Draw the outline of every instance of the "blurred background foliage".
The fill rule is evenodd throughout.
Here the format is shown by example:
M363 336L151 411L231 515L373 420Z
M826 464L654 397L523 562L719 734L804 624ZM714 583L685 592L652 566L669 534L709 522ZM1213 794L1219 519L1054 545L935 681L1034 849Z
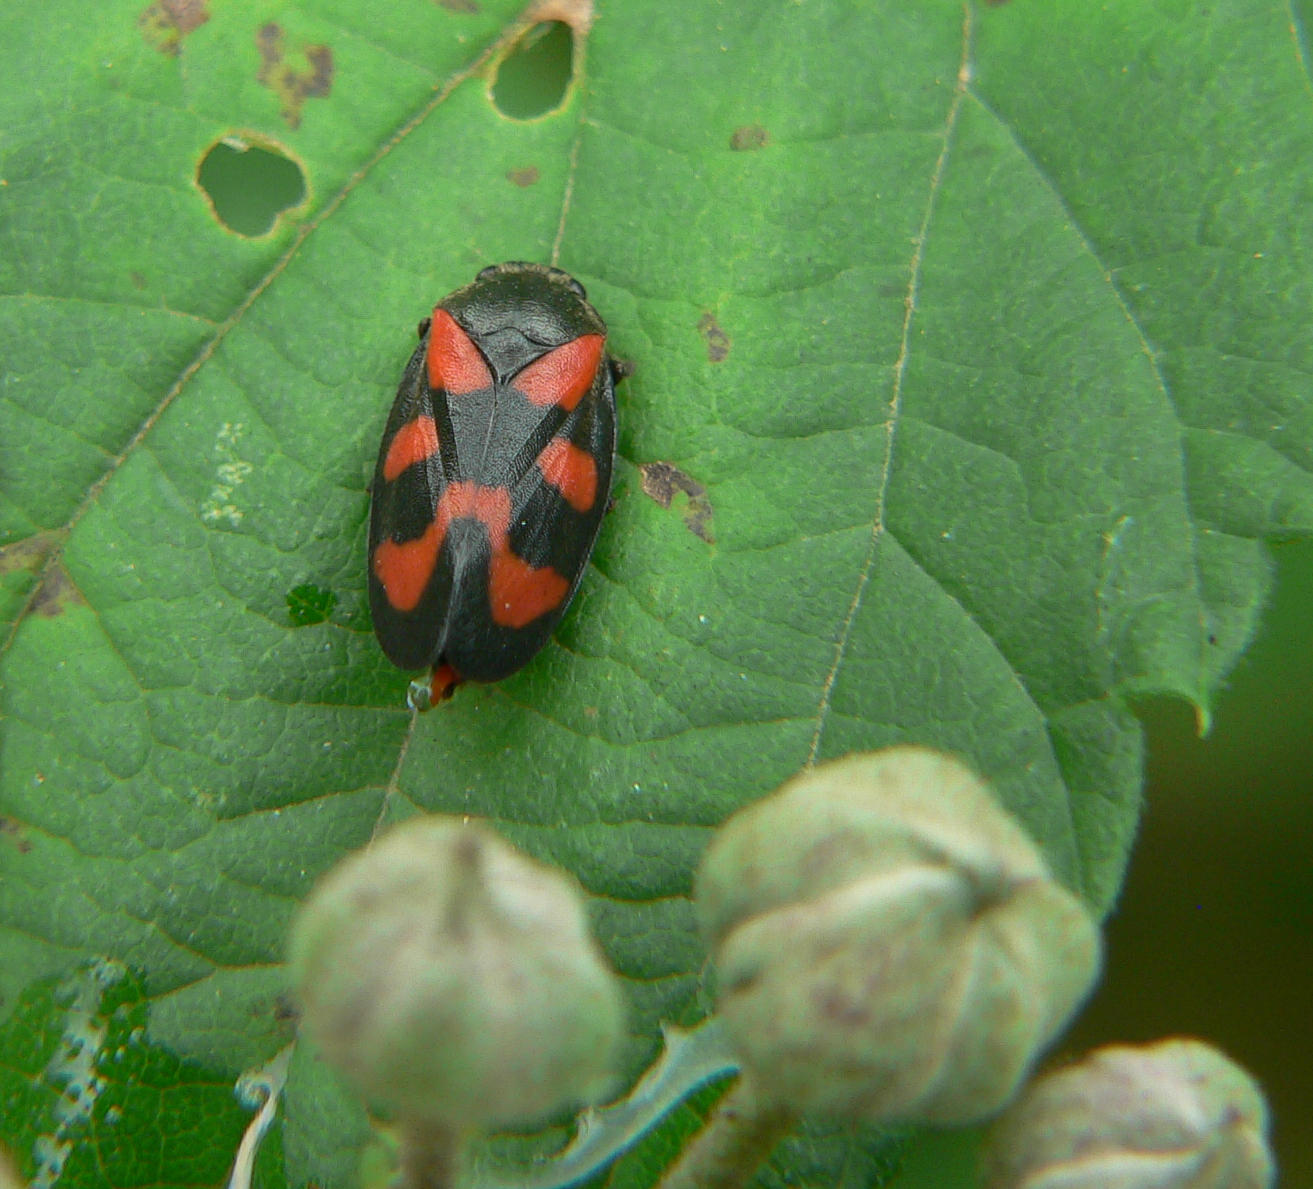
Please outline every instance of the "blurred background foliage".
M1148 735L1145 809L1126 884L1106 929L1108 956L1103 984L1062 1048L1071 1053L1112 1041L1145 1041L1168 1035L1192 1034L1215 1044L1259 1077L1273 1110L1281 1185L1313 1186L1313 1081L1309 1059L1313 1047L1313 785L1313 642L1309 610L1313 605L1313 541L1277 546L1277 588L1259 634L1219 700L1211 733L1200 739L1191 707L1166 700L1141 707Z

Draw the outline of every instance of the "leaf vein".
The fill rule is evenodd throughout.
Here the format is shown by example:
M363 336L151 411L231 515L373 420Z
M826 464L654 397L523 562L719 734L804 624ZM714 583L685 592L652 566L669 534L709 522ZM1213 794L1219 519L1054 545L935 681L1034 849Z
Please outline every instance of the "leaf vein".
M880 464L870 538L849 605L836 640L832 662L823 684L814 717L814 729L805 763L808 767L815 763L829 713L834 686L845 655L860 605L872 572L885 526L885 503L892 462L895 434L901 412L903 388L911 345L911 329L916 310L925 246L939 191L946 169L955 127L970 78L970 57L973 40L973 11L968 5L965 10L962 37L962 53L956 86L946 114L941 149L930 177L925 205L909 265L899 352L893 368L893 382L886 423L885 448Z

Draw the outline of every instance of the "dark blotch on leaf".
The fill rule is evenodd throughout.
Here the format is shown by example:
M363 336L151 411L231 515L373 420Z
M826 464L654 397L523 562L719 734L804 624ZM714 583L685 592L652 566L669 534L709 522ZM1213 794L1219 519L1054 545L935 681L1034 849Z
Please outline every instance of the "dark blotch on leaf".
M0 816L0 834L11 840L19 853L26 854L32 849L32 843L24 834L23 829L18 822L11 818Z
M56 538L54 533L38 533L0 548L0 575L18 571L37 572L55 545Z
M539 179L540 175L536 166L529 166L524 168L509 171L507 177L514 185L524 188L534 185Z
M211 18L206 0L157 0L141 12L137 22L145 41L159 52L176 57L180 52L183 39Z
M713 511L705 487L671 463L654 462L640 466L642 490L663 508L670 508L677 498L686 503L680 514L687 529L708 544L715 543L709 524Z
M713 313L706 312L699 319L697 329L706 342L708 360L713 363L720 363L727 357L730 347L730 339L718 323Z
M471 15L476 14L480 11L480 5L474 0L437 0L439 6L452 12Z
M760 125L754 124L739 127L735 129L730 138L730 148L735 151L752 151L760 149L769 144L770 138L767 129Z
M284 51L284 34L280 26L271 22L260 27L255 37L261 60L256 80L276 93L280 102L280 113L292 129L299 127L306 98L327 97L331 92L334 70L332 50L327 46L315 44L306 46L302 52L308 66L298 70L287 61Z
M32 612L43 617L52 618L62 615L69 606L86 605L86 600L76 588L63 566L56 564L46 575L33 598L31 606Z
M320 588L310 582L293 587L285 596L291 621L296 626L306 626L326 621L337 604L337 597L333 591Z
M295 1001L289 993L284 992L275 997L273 1005L273 1017L276 1023L281 1024L296 1023L300 1017L300 1011Z

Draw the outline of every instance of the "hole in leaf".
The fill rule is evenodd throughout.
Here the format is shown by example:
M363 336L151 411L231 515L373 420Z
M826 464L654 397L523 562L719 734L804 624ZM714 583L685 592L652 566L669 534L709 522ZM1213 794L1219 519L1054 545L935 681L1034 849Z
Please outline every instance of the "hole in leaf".
M573 37L569 26L558 20L534 25L518 40L500 64L492 89L492 100L503 114L515 119L530 120L544 115L561 106L572 76L573 64Z
M227 137L213 145L201 161L197 174L197 182L205 193L216 216L229 229L246 237L259 237L271 231L281 213L302 203L306 192L304 175L299 165L280 152L270 148L251 144L239 137Z

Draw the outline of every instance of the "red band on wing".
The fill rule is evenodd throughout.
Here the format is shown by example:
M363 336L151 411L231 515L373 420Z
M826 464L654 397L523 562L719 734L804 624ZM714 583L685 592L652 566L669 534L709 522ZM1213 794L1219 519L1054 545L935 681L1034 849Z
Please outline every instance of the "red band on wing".
M602 335L590 334L581 336L547 353L522 370L513 381L513 385L535 405L546 407L556 404L566 411L573 410L594 382L605 341Z
M458 518L469 518L477 520L486 526L494 550L505 546L510 520L510 494L505 488L485 487L469 481L453 482L444 489L438 503L435 519L440 532L444 536L451 521Z
M416 608L431 578L440 548L453 519L475 519L486 527L490 544L489 595L491 618L500 626L518 629L561 604L569 590L569 582L550 567L533 567L512 553L509 546L510 496L506 489L481 486L471 482L455 482L443 490L432 522L421 537L399 544L387 539L375 549L373 565L391 606L402 613Z
M583 513L592 507L596 498L598 475L595 461L589 453L563 438L551 438L538 457L537 464L546 482L557 489L565 500L577 511Z
M525 626L541 615L556 608L564 600L569 588L568 581L550 567L534 568L506 549L494 549L490 569L490 607L493 620L501 626L517 629Z
M551 567L533 567L510 551L508 539L511 509L509 492L504 488L490 488L467 482L451 484L444 492L438 508L437 522L444 535L451 520L460 517L475 518L486 526L491 548L489 568L489 607L493 623L518 630L559 605L568 593L569 583Z
M409 466L423 461L438 452L439 444L436 425L431 416L421 415L401 427L391 441L384 461L383 476L386 481L393 481Z
M409 612L418 604L431 577L445 530L435 522L429 525L422 537L399 544L386 539L375 549L373 559L374 572L383 586L389 604L398 611Z
M469 336L446 310L436 307L430 326L427 355L427 369L430 386L457 395L486 388L494 383L487 364Z

